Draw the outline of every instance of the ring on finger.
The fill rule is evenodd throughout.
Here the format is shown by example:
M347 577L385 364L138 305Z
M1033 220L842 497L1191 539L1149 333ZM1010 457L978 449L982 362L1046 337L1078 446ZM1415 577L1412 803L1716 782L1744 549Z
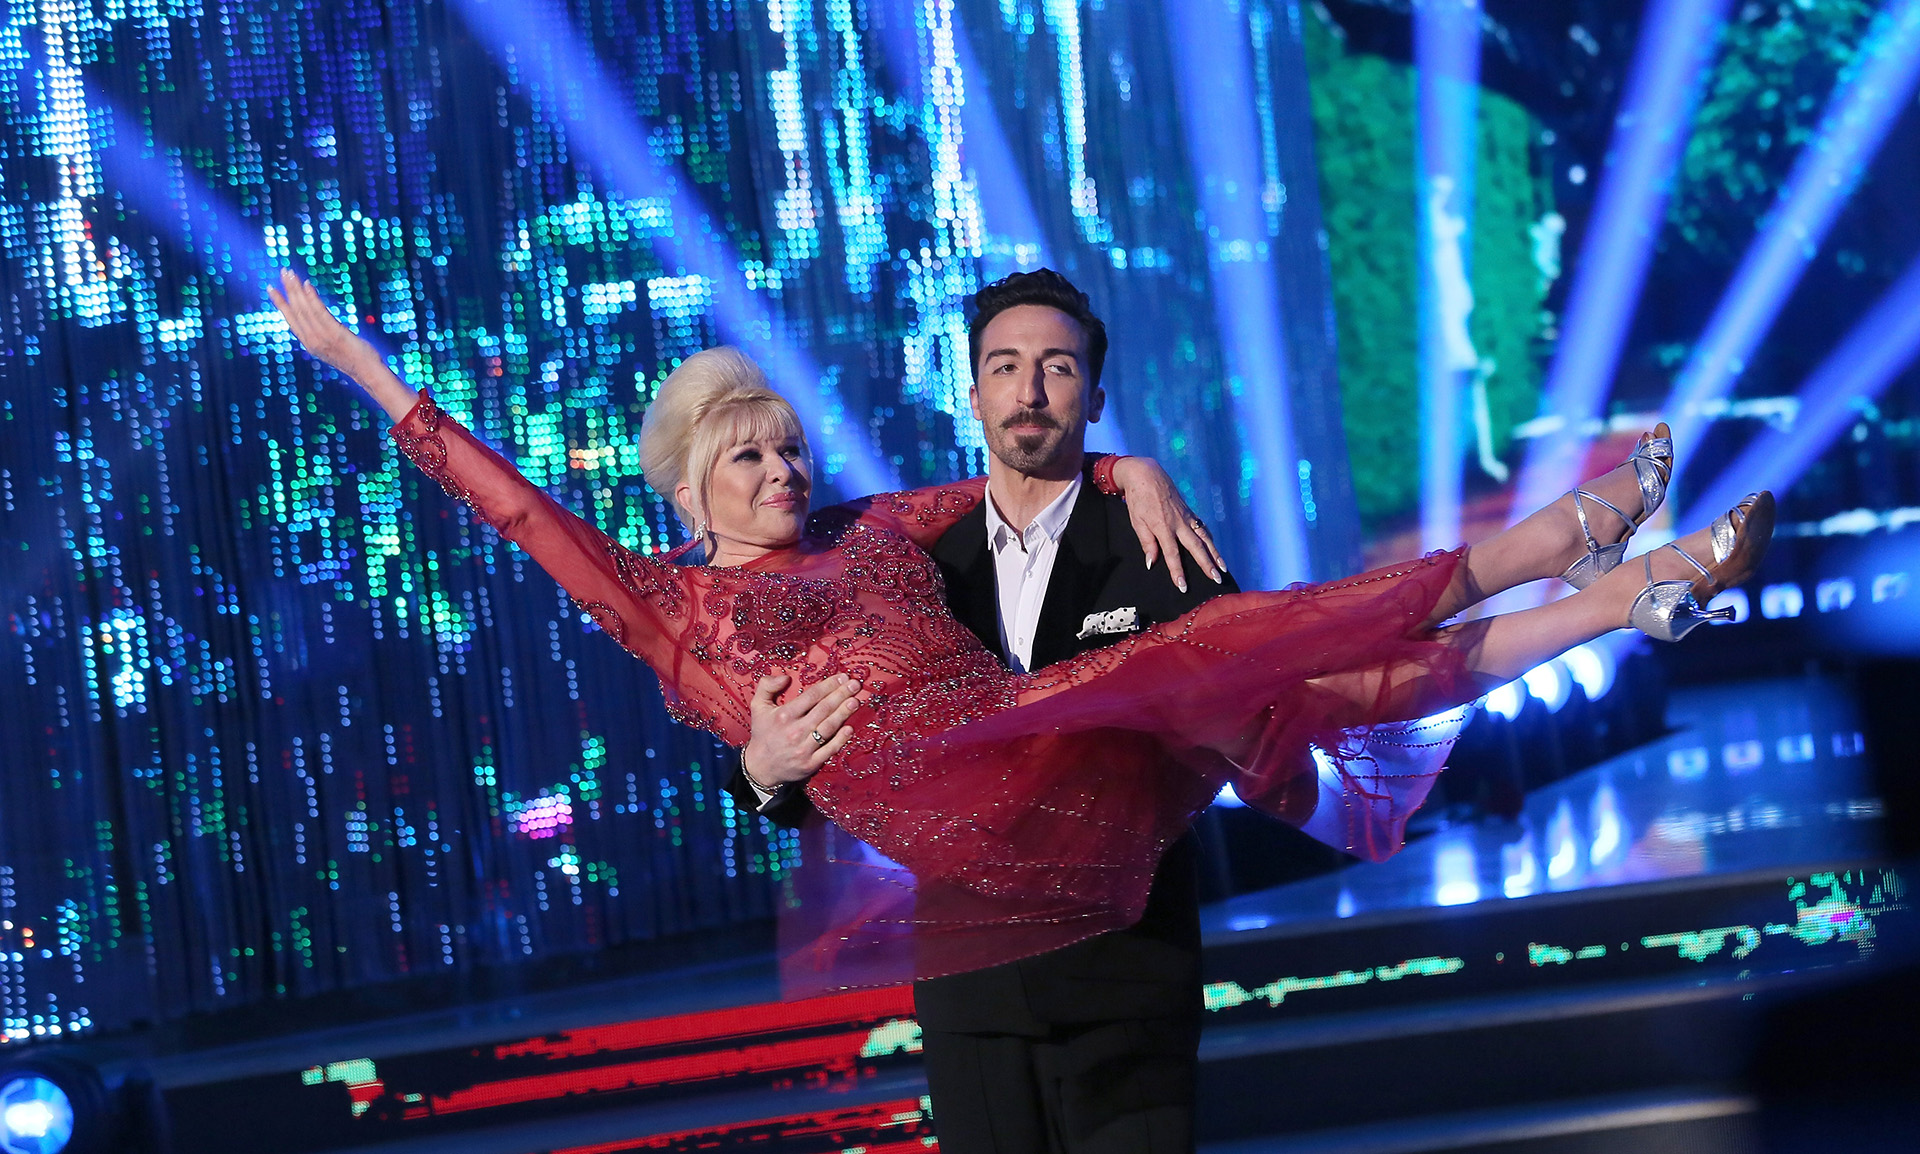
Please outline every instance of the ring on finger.
M817 747L823 747L828 743L830 739L822 736L817 729L809 730L809 735L815 743Z
M1197 532L1206 532L1206 524L1200 519L1196 517L1189 520L1189 524L1190 528Z

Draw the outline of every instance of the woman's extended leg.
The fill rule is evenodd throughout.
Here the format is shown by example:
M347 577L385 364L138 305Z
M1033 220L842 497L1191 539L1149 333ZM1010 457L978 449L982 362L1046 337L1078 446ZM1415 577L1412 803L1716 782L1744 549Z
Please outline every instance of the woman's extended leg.
M1436 626L1491 596L1528 582L1559 577L1586 552L1586 536L1573 495L1568 493L1518 523L1471 547L1453 582L1427 622ZM1644 520L1644 497L1636 462L1632 458L1609 472L1584 484L1582 489L1601 500L1585 502L1589 525L1602 546L1623 539L1631 530L1621 514ZM1648 460L1656 461L1662 487L1669 472L1668 428L1663 424L1643 436L1636 452L1649 452Z
M1454 650L1468 677L1484 691L1507 682L1571 648L1628 625L1630 612L1647 585L1647 563L1656 581L1699 581L1699 600L1703 603L1717 591L1748 579L1763 553L1772 529L1772 495L1763 493L1754 505L1744 504L1727 516L1737 535L1732 553L1721 564L1715 561L1714 527L1705 528L1676 542L1682 551L1714 570L1710 581L1672 549L1660 548L1647 555L1650 561L1625 563L1573 595L1539 607L1437 629L1434 638ZM1456 688L1438 684L1424 667L1413 665L1401 670L1357 670L1312 681L1375 713L1412 719L1458 704Z

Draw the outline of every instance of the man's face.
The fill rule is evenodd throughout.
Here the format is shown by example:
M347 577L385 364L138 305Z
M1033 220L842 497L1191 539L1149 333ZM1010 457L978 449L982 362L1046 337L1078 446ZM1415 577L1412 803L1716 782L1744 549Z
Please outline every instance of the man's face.
M1018 305L996 315L984 329L971 398L973 414L982 422L987 445L996 458L1021 473L1038 474L1080 465L1086 424L1100 419L1105 393L1087 380L1087 336L1079 323L1060 311L1043 305Z

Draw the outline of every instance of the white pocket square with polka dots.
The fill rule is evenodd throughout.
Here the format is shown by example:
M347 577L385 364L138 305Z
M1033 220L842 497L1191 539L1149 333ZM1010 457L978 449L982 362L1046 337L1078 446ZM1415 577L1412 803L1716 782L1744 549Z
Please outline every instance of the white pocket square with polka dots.
M1092 636L1133 632L1140 628L1137 607L1121 607L1109 611L1089 614L1085 618L1076 638L1083 640Z

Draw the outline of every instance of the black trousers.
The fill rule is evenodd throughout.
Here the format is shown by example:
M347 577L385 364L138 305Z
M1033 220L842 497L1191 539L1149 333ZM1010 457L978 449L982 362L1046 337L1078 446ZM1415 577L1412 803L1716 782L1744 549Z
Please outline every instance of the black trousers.
M1199 1022L1186 1017L1055 1025L1045 1036L924 1032L924 1064L942 1154L1192 1154Z

